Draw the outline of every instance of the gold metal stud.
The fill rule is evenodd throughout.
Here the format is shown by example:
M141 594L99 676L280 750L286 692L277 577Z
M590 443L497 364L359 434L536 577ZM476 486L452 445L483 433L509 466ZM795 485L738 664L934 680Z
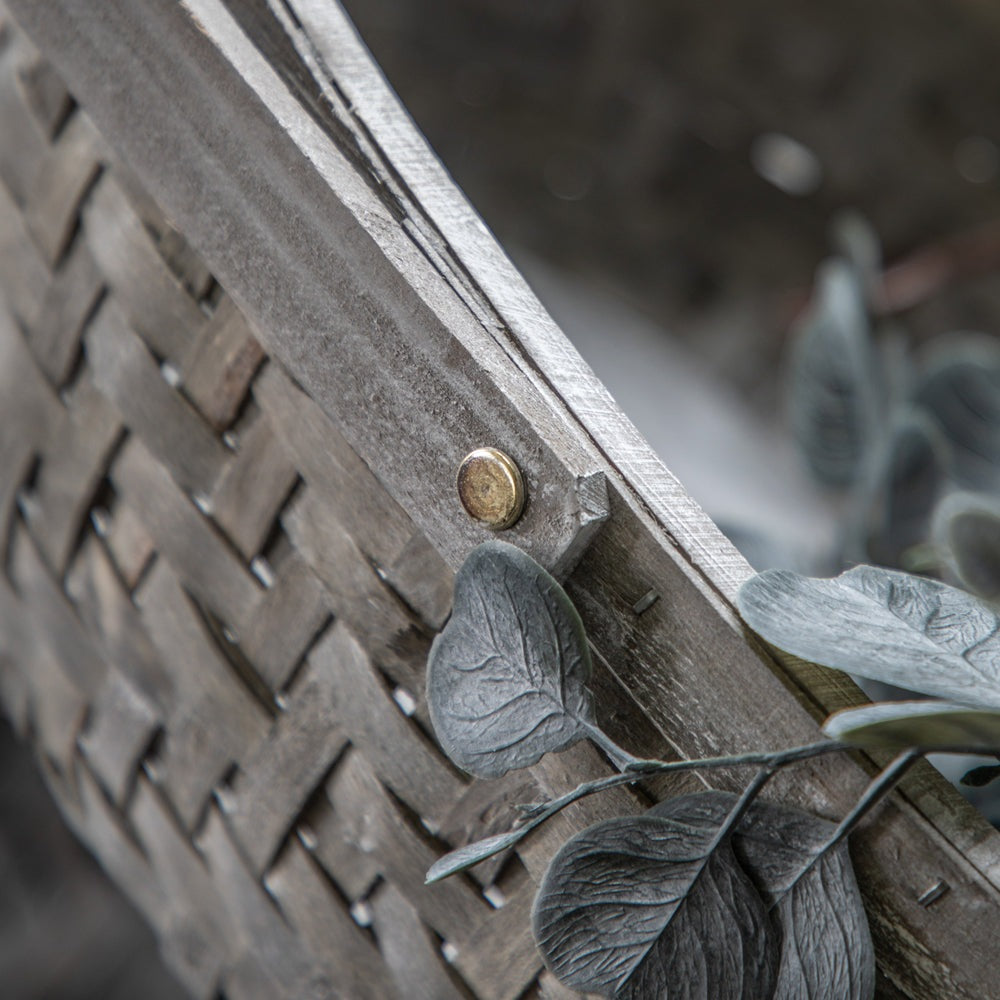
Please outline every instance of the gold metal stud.
M509 528L520 518L525 502L525 492L522 476L517 466L509 456L495 448L486 447L475 450L465 457L458 471L456 486L462 505L470 516L492 530L499 531Z

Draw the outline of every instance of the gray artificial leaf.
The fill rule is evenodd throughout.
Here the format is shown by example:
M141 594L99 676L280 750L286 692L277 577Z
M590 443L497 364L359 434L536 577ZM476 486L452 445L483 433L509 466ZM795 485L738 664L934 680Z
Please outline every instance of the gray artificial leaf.
M954 493L941 501L934 513L932 533L935 544L946 553L949 564L963 585L985 599L994 602L1000 601L1000 505L990 496L972 493Z
M433 884L469 868L516 844L524 835L518 830L515 830L491 836L451 851L443 856L428 869L425 878L425 884Z
M882 248L876 231L867 218L856 210L848 209L838 213L834 218L831 227L831 242L835 250L852 265L866 296L867 301L874 302L878 297L882 266Z
M971 709L965 705L934 701L880 703L840 711L828 718L823 727L825 733L833 738L858 746L898 749L913 747L933 751L961 748L979 752L1000 751L1000 712Z
M877 385L878 367L871 343L864 290L853 266L844 260L837 258L824 262L817 274L815 300L795 333L790 372L790 413L793 432L813 473L820 481L833 485L851 485L860 475L871 444L876 438L880 394Z
M748 625L774 646L800 657L878 681L977 707L1000 708L1000 618L988 604L956 588L932 580L870 566L860 566L831 579L816 579L781 570L769 570L748 580L739 591L738 607Z
M836 825L796 809L757 801L751 806L732 835L735 854L780 925L782 946L775 1000L869 1000L875 993L875 957L867 920L845 841L822 856L814 866L805 871L815 853L828 841ZM705 830L717 829L732 809L737 796L720 792L703 792L672 799L653 808L650 813Z
M865 551L868 559L882 565L900 566L907 552L927 540L934 507L947 475L948 461L948 445L938 427L922 413L912 410L900 414L895 420L876 467L876 476L866 491Z
M546 752L561 750L591 733L593 725L592 697L586 686L592 670L583 623L561 586L527 554L507 543L492 540L472 550L456 576L453 613L447 625L433 643L428 662L427 689L431 719L440 745L457 765L478 777L493 778L534 763Z
M885 406L883 412L889 412L893 407L909 405L916 377L916 368L912 355L909 329L895 321L883 319L873 331L873 338L877 355L880 374L880 382L883 387Z
M964 774L960 780L961 785L972 788L979 788L987 786L1000 777L1000 765L982 765L971 769Z
M966 337L938 352L928 365L914 392L914 403L925 409L939 424L951 444L953 477L960 488L993 491L1000 482L1000 353L995 344Z
M536 897L533 913L534 934L546 964L566 986L617 1000L644 1000L662 997L678 1000L753 1000L772 997L780 944L760 896L736 860L728 837L713 847L718 829L699 829L664 818L648 816L616 818L593 825L568 841L551 862Z

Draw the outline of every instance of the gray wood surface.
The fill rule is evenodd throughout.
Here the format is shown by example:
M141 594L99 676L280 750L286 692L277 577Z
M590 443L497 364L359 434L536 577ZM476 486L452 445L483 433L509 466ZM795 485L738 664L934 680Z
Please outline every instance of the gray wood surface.
M477 445L495 445L515 456L528 483L529 509L507 537L568 578L597 652L600 723L629 749L688 756L787 745L817 738L816 718L859 699L849 680L808 665L771 661L741 627L731 602L749 568L648 448L544 311L422 142L335 3L294 0L295 21L279 5L211 0L149 3L7 0L18 19L59 70L101 133L138 175L249 320L261 345L289 374L269 369L254 385L255 401L292 452L305 433L328 434L334 462L345 462L339 439L363 460L349 474L389 491L384 534L403 574L417 528L441 554L424 582L408 581L426 621L441 623L450 570L483 535L459 507L451 480L462 456ZM157 415L175 414L183 401L162 393L151 417L132 394L157 377L150 350L193 352L205 322L175 302L177 279L163 270L115 187L101 182L88 211L102 259L128 325L87 334L98 355L106 342L125 346L117 364L135 366L140 382L108 381L107 390L151 446L130 441L111 468L120 501L154 532L160 556L139 583L138 604L157 643L183 647L206 668L198 689L181 688L160 707L205 740L205 757L163 756L164 780L189 830L230 760L292 745L300 733L268 728L268 711L248 694L238 695L200 609L245 632L269 596L159 463L183 454L192 465L170 469L187 486L226 499L213 476L228 460L216 444L158 443ZM357 671L357 703L339 706L352 747L311 808L324 854L315 858L345 886L370 884L371 868L358 844L376 845L384 874L407 898L373 897L374 921L384 923L387 953L426 970L425 992L441 973L407 940L414 910L442 939L457 938L488 906L466 881L420 888L433 852L396 809L387 787L417 815L440 821L445 799L461 793L461 779L430 767L416 731L395 733L400 718L386 690L375 691L368 659L417 699L425 640L401 603L370 613L376 576L360 572L367 550L356 510L320 501L343 477L325 477L321 450L307 443L295 464L310 488L281 514L282 526L316 571L318 582L344 611L307 660L316 672L335 649L338 668ZM998 995L993 957L1000 934L1000 838L925 768L857 835L854 854L884 977L902 997L980 1000ZM243 867L217 812L209 810L196 854L142 777L136 793L139 832L191 898L165 913L156 881L142 907L177 951L191 988L204 994L220 970L210 951L183 957L183 942L196 933L210 943L232 925L245 940L273 940L266 955L247 950L223 985L234 995L265 995L269 981L302 986L301 948ZM505 970L535 970L523 892L460 949L455 968L483 996L516 996L529 982L496 983ZM871 762L836 758L803 766L774 790L826 816L842 815L865 782ZM148 863L113 819L92 777L78 815L106 866L139 883ZM39 555L19 542L12 563L58 642L77 641L77 620L44 582ZM580 747L535 769L560 789L606 767L592 748ZM34 319L41 309L43 260L21 257L15 312ZM525 846L523 878L536 877L575 820L570 814ZM75 686L54 706L45 737L61 760L60 726L81 709ZM10 379L11 389L39 411L38 437L54 408L46 393ZM379 753L380 730L413 747L414 771ZM138 271L164 299L146 318L131 297ZM89 696L104 680L100 658L87 652L81 667ZM142 564L143 534L121 528L121 548ZM235 787L235 814L255 781L267 783L268 763ZM209 899L200 873L205 865L228 890L225 900ZM256 869L276 850L277 826L253 850ZM17 633L15 598L0 588L0 613ZM916 900L941 879L952 889L930 908ZM9 172L8 188L28 190L23 156ZM233 529L248 549L261 540L258 528L240 523ZM303 646L322 625L319 614L302 616ZM594 809L635 809L635 799L623 793ZM293 667L272 650L274 678L286 679ZM193 709L214 698L225 722ZM633 607L651 589L661 598L639 615ZM298 412L295 379L314 401ZM128 702L125 693L107 692L108 711ZM302 879L305 860L277 855ZM128 714L141 740L144 706ZM53 369L65 370L65 351L54 349ZM4 122L21 113L0 107Z
M53 54L72 48L73 68L56 59L70 83L97 113L94 120L204 257L244 311L264 330L264 344L336 420L349 443L369 462L453 565L483 531L462 515L452 483L460 459L477 445L500 446L520 464L527 483L528 506L513 534L546 564L556 565L594 515L581 509L575 481L598 470L593 460L553 422L549 409L522 374L513 378L502 347L444 282L433 264L400 226L398 213L287 91L278 75L219 3L189 8L159 3L139 9L130 4L102 4L100 19L87 9L69 3L49 20L55 35L37 39ZM107 233L107 267L144 248L140 233ZM191 326L186 320L147 332L139 315L130 315L140 334L168 353L170 333ZM180 72L193 86L161 86ZM247 149L255 149L253 170L247 171ZM223 81L228 73L239 82L236 92ZM120 83L130 78L127 101ZM268 175L266 194L258 185ZM168 309L151 314L169 318Z

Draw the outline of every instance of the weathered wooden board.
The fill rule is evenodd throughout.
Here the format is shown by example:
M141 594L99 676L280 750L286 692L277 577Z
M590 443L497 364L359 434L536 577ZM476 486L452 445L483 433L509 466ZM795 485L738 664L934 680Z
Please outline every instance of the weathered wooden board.
M598 469L570 435L554 433L550 410L524 377L513 377L502 349L441 280L434 266L399 226L399 216L282 85L280 78L220 4L104 4L100 14L68 2L40 25L34 11L12 8L53 56L101 129L201 253L238 304L259 323L266 346L337 420L342 431L454 565L483 531L462 514L451 483L462 456L483 443L501 447L519 462L528 484L529 505L514 534L547 565L574 558L577 536L591 524L593 511L581 511L575 483ZM139 233L108 231L108 263L144 250ZM154 348L170 349L169 329L144 331L138 314L131 320ZM116 196L114 187L101 187L101 198Z
M84 335L84 348L102 367L93 377L136 434L110 465L117 506L107 543L164 659L180 646L204 667L202 678L179 677L176 698L130 714L130 760L161 712L169 721L161 756L163 783L185 828L204 823L197 856L143 777L132 809L159 871L176 873L193 901L160 919L169 946L197 933L240 956L222 985L235 995L265 995L277 977L289 990L302 984L308 937L292 938L253 878L276 856L265 882L279 895L320 884L278 815L296 810L341 747L339 734L320 742L313 766L303 767L300 748L318 723L306 714L284 725L238 684L199 610L209 608L261 664L265 691L286 683L305 654L304 686L315 674L348 676L352 695L325 693L351 747L305 809L317 830L315 864L384 931L390 976L412 961L427 991L447 980L438 954L409 939L416 920L461 945L455 967L480 996L517 996L537 972L526 921L527 893L493 916L471 881L421 889L422 871L435 855L413 817L446 828L448 804L466 795L462 778L441 767L419 730L396 709L391 684L411 695L419 721L419 656L429 637L413 623L442 621L450 570L485 533L466 519L452 489L458 460L475 445L495 444L515 456L528 480L529 508L508 537L564 573L598 651L601 722L629 748L685 756L805 742L817 736L816 717L859 697L850 682L807 665L775 664L742 630L731 601L749 569L650 451L546 314L424 145L335 3L189 0L182 4L8 0L24 27L55 64L94 122L198 253L183 258L197 287L202 259L249 321L253 334L225 313L208 320L149 241L148 220L121 182L101 178L83 212L92 254L125 316L112 324L102 309ZM992 956L1000 931L999 837L925 770L858 835L856 857L886 982L911 999L997 996ZM842 815L866 780L865 761L834 758L803 766L774 790L825 815ZM128 774L101 764L116 713L128 712L128 695L90 654L83 685L103 711L90 734L100 780L118 797L129 788ZM213 434L230 421L261 359L254 345L276 358L251 387L266 426L248 422L243 446L275 472L263 488ZM45 580L42 562L18 539L13 566L62 645L75 640L79 622ZM26 431L33 448L42 448L60 418L55 394L32 378L0 373L38 423ZM295 477L305 485L279 513L279 526L297 550L262 587L248 568ZM37 328L47 271L45 257L19 254L18 318ZM531 778L561 788L604 767L592 747L543 762ZM134 868L127 837L104 812L99 792L84 802L79 822ZM534 878L575 820L570 814L521 850L517 878ZM65 378L82 319L39 340L47 371ZM205 801L235 757L245 766L231 788L231 824ZM194 990L207 994L222 966L208 954L181 959ZM278 648L259 623L284 620L300 592L303 601L288 650ZM247 804L259 786L273 811L257 844ZM203 747L203 756L178 756L171 743L171 718ZM51 712L49 736L80 709L72 690ZM285 753L297 757L289 788L268 790ZM64 230L53 222L40 240L48 257L63 252ZM23 158L6 168L8 188L29 191ZM163 355L180 362L180 387L162 378L156 363ZM930 908L917 902L925 889L943 879L952 889ZM625 792L579 815L638 806ZM204 869L227 888L220 902L197 883ZM328 604L338 619L309 654L305 648L328 619ZM154 307L147 317L135 276L145 275ZM245 510L235 502L238 481L257 491ZM4 591L5 617L16 619L19 598ZM22 368L13 333L0 346ZM273 949L258 955L251 944L271 936ZM413 557L429 540L441 556ZM85 258L79 285L93 284ZM390 885L366 899L381 875ZM650 590L660 599L637 612Z

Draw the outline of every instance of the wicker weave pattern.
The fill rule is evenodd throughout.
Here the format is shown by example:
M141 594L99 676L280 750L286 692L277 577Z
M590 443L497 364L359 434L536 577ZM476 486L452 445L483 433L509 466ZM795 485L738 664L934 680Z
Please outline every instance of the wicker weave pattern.
M0 134L17 139L0 143L0 468L0 698L20 732L34 741L53 792L71 824L157 930L167 959L193 995L243 997L560 997L568 994L542 970L530 938L528 914L536 876L566 829L558 823L517 857L480 867L475 877L425 889L422 876L439 849L509 826L515 802L536 798L558 785L602 766L585 746L531 775L471 785L428 740L421 674L431 636L447 614L452 573L323 413L261 349L247 320L126 169L112 155L54 73L7 20L0 52Z

